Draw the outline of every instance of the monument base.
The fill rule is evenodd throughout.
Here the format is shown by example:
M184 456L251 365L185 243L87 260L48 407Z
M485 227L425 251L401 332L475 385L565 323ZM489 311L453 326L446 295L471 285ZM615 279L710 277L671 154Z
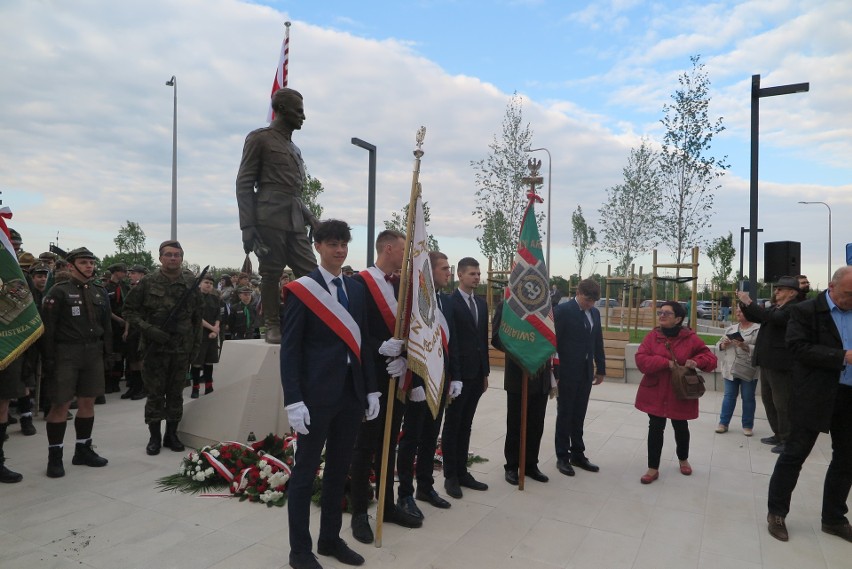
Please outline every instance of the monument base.
M219 363L214 366L214 392L195 399L186 400L178 435L186 445L197 448L223 441L233 441L246 442L252 432L259 440L271 433L284 436L291 431L286 413L280 376L280 346L266 343L262 340L237 340L224 342Z

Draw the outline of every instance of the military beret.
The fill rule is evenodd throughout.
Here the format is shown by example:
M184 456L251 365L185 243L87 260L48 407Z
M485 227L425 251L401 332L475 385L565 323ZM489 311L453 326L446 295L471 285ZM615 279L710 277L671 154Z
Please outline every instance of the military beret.
M215 283L215 279L211 274L207 273L203 278L202 281L209 281L213 283Z
M33 265L36 261L35 257L31 253L25 252L20 255L18 259L19 265L23 268L27 269Z
M93 253L85 247L79 247L68 252L66 259L69 263L77 259L96 259Z
M253 291L251 287L243 286L244 287L239 287L237 290L238 294L247 293L252 293Z
M125 263L119 262L120 263L115 263L111 265L107 268L107 270L113 273L118 272L127 272L127 268Z
M47 251L49 252L44 252L39 255L39 259L45 261L55 261L58 257L55 253L51 252Z
M176 240L166 240L159 245L159 253L162 254L164 248L169 247L176 248L183 251L181 244Z
M10 228L9 229L9 233L10 241L13 243L18 243L18 244L22 243L22 238L19 232L14 229Z
M45 264L40 262L36 262L35 264L31 266L29 270L30 274L43 273L50 273L50 268Z
M144 266L140 265L136 264L138 265L133 265L129 270L129 272L133 272L146 274L148 273L148 269Z

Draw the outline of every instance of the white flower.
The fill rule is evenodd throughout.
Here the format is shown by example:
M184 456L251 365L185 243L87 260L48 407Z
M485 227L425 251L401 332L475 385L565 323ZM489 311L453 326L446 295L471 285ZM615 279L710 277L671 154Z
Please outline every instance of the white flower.
M200 465L196 465L194 469L197 472L201 470L201 466Z
M210 467L204 471L206 476L210 477L211 476L213 475L214 471L212 467Z
M218 458L220 456L220 452L218 450L214 449L210 451L210 454L214 457Z
M203 473L197 473L194 478L198 481L204 481L205 479L205 477Z

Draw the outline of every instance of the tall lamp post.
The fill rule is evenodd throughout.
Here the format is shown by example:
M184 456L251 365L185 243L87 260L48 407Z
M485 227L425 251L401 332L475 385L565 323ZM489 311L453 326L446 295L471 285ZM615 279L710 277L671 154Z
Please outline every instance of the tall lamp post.
M177 146L177 83L176 76L173 75L164 85L173 87L174 96L173 115L173 144L172 167L172 185L171 208L171 240L177 240L177 162L176 158Z
M740 266L739 271L741 283L744 280L743 276L744 272L744 258L743 254L744 248L744 234L751 231L749 229L741 226L741 235L739 252L740 258ZM758 232L763 232L763 229L757 229Z
M823 204L828 210L828 253L827 257L828 265L828 278L825 289L831 280L832 266L832 260L831 256L832 248L832 214L830 206L826 202L818 201L800 201L797 203L806 205L817 204Z
M758 227L758 149L759 127L759 98L805 92L809 91L809 82L771 87L760 88L760 74L752 75L751 104L751 150L750 195L749 253L749 292L754 300L757 294L757 237Z
M548 280L549 280L551 273L550 257L551 243L551 192L552 188L551 183L552 178L551 174L552 162L551 152L546 148L539 148L533 149L527 148L524 152L532 152L543 151L547 153L548 157L548 188L547 201L546 250L546 265Z
M375 211L376 207L375 203L376 189L376 146L359 138L353 137L351 143L368 151L369 155L368 172L368 208L367 231L367 267L373 266L374 260L375 222Z

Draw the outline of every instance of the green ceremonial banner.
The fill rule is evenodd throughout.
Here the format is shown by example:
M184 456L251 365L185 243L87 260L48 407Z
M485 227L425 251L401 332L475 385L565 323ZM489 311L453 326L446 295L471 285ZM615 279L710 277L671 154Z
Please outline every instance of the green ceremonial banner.
M534 194L527 194L530 199L525 212L521 227L517 252L505 292L505 297L499 336L507 354L531 375L537 372L548 360L555 351L556 339L546 268L542 253L540 235L534 215L534 202L542 199Z
M1 216L0 221L0 267L0 370L4 369L16 359L34 342L40 337L43 331L43 326L25 277L19 265L13 248L9 240L8 231Z

